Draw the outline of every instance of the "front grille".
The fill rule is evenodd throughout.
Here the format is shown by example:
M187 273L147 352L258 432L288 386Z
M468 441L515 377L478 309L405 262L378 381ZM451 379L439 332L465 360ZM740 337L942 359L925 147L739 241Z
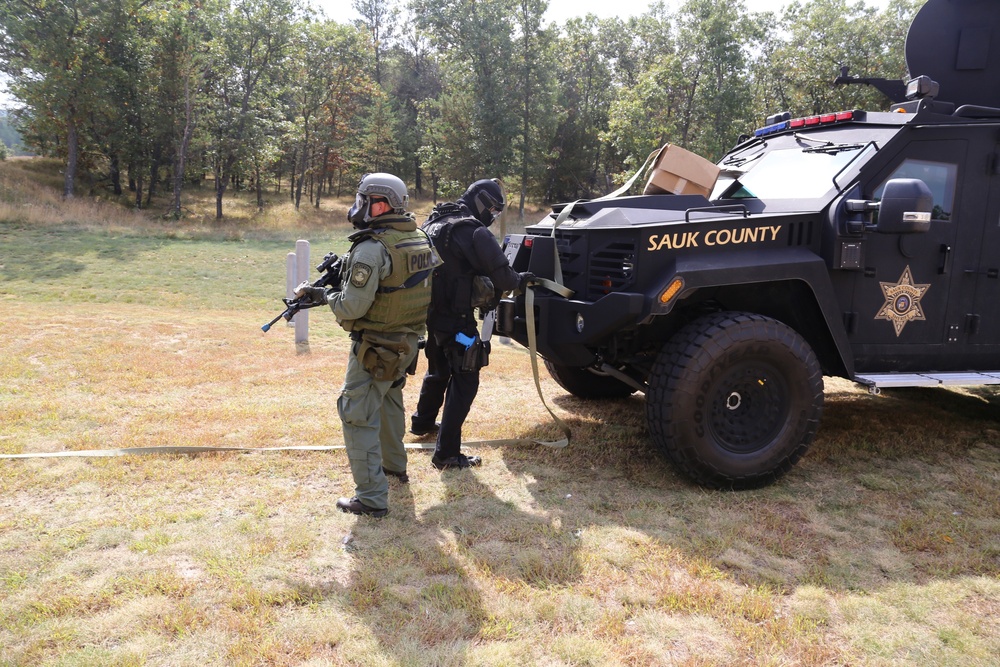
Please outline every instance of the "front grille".
M611 292L623 291L632 283L634 272L636 250L634 242L613 242L591 256L588 285L588 297L593 300Z
M635 263L637 254L635 241L611 241L607 243L601 243L583 234L557 231L557 247L565 285L576 292L576 298L594 301L611 292L625 290L633 284ZM594 247L588 249L588 239Z

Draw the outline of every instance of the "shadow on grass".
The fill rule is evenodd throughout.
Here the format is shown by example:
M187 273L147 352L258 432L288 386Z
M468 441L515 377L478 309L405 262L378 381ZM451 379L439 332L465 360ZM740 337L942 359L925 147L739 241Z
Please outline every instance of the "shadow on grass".
M347 584L330 589L370 630L379 650L403 664L464 665L478 642L518 640L518 615L558 624L566 616L557 606L570 600L607 598L621 604L671 604L680 609L709 611L717 598L716 580L786 592L810 585L834 592L875 592L886 586L1000 573L1000 551L996 547L996 518L1000 512L993 485L1000 472L1000 416L997 393L909 390L872 398L856 391L830 391L818 441L799 465L774 485L753 491L725 492L701 489L679 476L654 453L646 431L644 398L636 396L608 403L558 396L552 401L571 412L572 443L567 449L510 446L486 452L486 466L503 465L519 484L494 490L477 471L441 472L445 501L417 514L412 487L391 481L391 515L380 521L359 518L353 529L354 566ZM558 435L549 424L520 430L518 437L550 439ZM412 454L410 468L428 465L422 454ZM528 600L525 609L510 608L511 600ZM507 500L524 491L530 499ZM545 611L548 595L557 609Z
M656 454L645 424L645 401L641 395L615 401L588 402L562 394L552 401L575 416L568 421L575 437L566 451L505 448L503 458L513 472L535 481L527 485L541 509L560 515L563 526L609 529L628 525L685 554L693 563L702 558L740 583L790 590L807 583L843 591L875 588L888 583L922 583L934 578L1000 574L1000 550L995 547L1000 509L994 486L1000 471L1000 390L987 387L971 390L919 389L894 390L875 397L858 390L833 390L827 393L823 419L814 446L791 472L768 488L739 492L711 491L691 484ZM553 433L546 427L522 433L522 437L552 437ZM566 502L570 494L581 502Z
M554 529L548 518L521 511L515 503L503 500L471 470L448 470L440 473L446 501L417 515L410 485L391 480L391 513L383 520L357 519L351 545L355 565L347 585L334 589L370 629L381 651L395 656L400 664L462 665L473 642L483 639L500 640L513 638L513 630L506 621L487 611L489 605L483 600L493 592L479 588L485 580L509 587L546 587L570 585L579 578L582 568L576 557L577 544L573 538ZM411 457L410 468L429 464L420 454Z

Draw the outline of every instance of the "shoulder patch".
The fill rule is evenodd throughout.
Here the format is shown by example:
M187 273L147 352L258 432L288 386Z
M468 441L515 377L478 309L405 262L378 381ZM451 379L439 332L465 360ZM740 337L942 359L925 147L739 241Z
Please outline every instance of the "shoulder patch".
M361 288L365 286L371 275L373 270L372 267L364 263L358 262L351 267L351 271L350 282L354 287Z

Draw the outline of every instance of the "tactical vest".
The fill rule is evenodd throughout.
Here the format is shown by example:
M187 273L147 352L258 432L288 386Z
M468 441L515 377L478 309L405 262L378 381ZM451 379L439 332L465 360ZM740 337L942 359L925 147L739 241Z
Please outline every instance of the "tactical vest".
M477 273L460 252L453 248L451 242L453 232L460 226L483 226L481 222L470 216L456 204L446 203L437 206L433 215L422 227L432 241L443 262L434 272L432 305L428 316L428 326L437 331L456 332L477 328L473 305L473 281Z
M425 329L427 312L431 297L431 277L433 270L442 263L424 231L415 228L415 223L409 218L405 222L396 220L384 222L380 226L355 236L352 250L360 243L369 239L376 240L384 247L390 258L391 273L386 279L381 279L373 302L366 314L357 320L341 323L350 331L371 330L385 332L396 332L410 330L421 334Z

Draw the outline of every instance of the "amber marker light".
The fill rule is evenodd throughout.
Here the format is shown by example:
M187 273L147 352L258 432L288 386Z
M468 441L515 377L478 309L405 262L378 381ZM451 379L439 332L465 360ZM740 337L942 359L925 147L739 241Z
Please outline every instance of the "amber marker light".
M659 300L661 304L667 304L684 288L684 280L680 277L675 277L660 295Z

